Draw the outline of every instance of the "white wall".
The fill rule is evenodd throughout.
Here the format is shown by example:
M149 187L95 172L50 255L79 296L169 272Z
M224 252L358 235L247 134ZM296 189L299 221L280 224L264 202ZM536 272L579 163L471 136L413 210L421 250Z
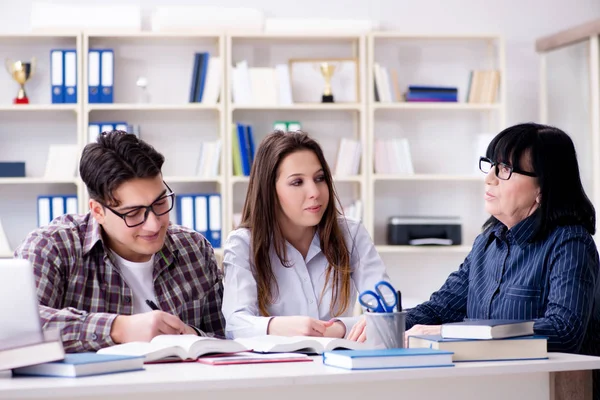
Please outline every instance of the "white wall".
M535 38L600 17L600 0L498 0L493 2L485 0L306 0L299 1L283 0L181 0L177 1L155 0L79 0L78 4L141 4L144 15L144 26L148 25L147 18L154 6L170 3L179 4L217 5L227 7L252 7L262 10L267 17L317 17L340 18L367 18L380 21L381 28L415 32L438 33L497 33L506 37L507 55L507 125L538 119L538 59L534 49ZM0 5L0 30L11 32L29 30L29 16L32 2L28 0L15 1L1 0Z

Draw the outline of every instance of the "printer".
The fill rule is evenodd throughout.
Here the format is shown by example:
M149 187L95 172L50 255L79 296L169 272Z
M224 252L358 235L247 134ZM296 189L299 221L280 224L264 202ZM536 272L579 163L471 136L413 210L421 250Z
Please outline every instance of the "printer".
M461 245L462 241L462 236L461 221L459 217L396 216L388 218L387 231L387 244L392 245Z

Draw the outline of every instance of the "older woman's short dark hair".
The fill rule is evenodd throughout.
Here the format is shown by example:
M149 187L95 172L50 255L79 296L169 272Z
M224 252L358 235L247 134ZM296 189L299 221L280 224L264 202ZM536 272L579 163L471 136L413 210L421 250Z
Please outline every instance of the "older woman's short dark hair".
M534 240L545 236L558 225L581 225L591 234L595 234L595 209L586 194L582 186L575 147L570 137L563 131L555 127L532 123L524 123L507 128L498 134L487 147L486 157L498 162L504 162L522 170L529 171L531 167L536 174L540 190L541 200L539 209L535 212L536 223ZM532 167L520 165L524 154L528 154ZM497 222L496 218L492 217L484 225L484 230Z

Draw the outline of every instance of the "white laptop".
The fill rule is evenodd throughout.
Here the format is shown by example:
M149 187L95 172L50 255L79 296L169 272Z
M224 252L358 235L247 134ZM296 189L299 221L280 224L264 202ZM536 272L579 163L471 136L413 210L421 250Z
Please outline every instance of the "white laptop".
M42 326L39 311L33 268L29 260L17 259L0 259L0 322L0 349L18 347L43 341Z

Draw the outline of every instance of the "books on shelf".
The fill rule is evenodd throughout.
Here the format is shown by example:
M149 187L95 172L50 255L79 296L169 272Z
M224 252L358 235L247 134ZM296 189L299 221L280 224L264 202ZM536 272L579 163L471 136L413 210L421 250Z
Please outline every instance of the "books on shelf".
M353 203L343 207L344 216L358 220L361 220L362 218L363 207L362 202L360 199L356 199Z
M398 349L358 350L327 351L323 355L323 364L336 367L353 370L370 369L411 368L436 367L453 367L452 352L432 349L408 349L400 348Z
M460 322L442 324L441 329L441 337L446 338L475 339L498 339L521 336L534 335L533 329L534 321L512 320L494 320L474 319Z
M219 100L222 78L222 59L219 57L212 57L209 52L194 53L194 59L191 84L189 98L190 103L216 104Z
M194 335L158 335L149 342L132 342L109 347L98 350L97 354L110 355L116 355L139 356L144 357L144 362L188 360L195 360L199 357L207 354L216 353L236 353L250 350L242 344L236 341L212 338L208 337L201 337Z
M2 224L2 222L0 219L0 255L10 254L11 253L13 249L11 248L9 243L8 238Z
M77 214L78 212L77 195L68 195L64 196L56 195L54 196L38 196L37 202L38 220L38 227L49 225L52 220L64 214Z
M264 354L249 352L236 353L236 354L202 357L197 360L198 363L206 364L215 366L222 365L251 364L271 363L292 362L310 362L313 360L308 355L299 353L264 353Z
M48 156L45 169L44 178L49 179L74 179L76 175L76 171L80 154L77 144L53 144L49 146Z
M496 70L475 70L471 72L469 80L469 87L466 101L469 103L479 104L484 103L492 103L496 102L497 94L500 84L500 71Z
M376 139L374 146L374 169L377 174L414 174L414 170L412 160L408 139L404 138L397 138L393 139Z
M13 369L13 375L38 376L73 377L79 377L104 374L140 370L144 369L143 364L144 358L140 356L126 356L108 355L92 353L78 353L74 354L66 354L63 360L56 361Z
M196 175L205 178L214 178L219 176L219 169L221 153L221 140L215 140L217 141L202 142L199 154L200 154Z
M322 354L323 352L338 349L367 349L367 344L338 338L313 337L303 336L294 336L290 337L271 335L266 335L247 338L235 339L240 343L256 352L260 352L269 353L273 352L277 353L284 352L298 352L316 354Z
M361 153L362 146L359 140L347 138L341 138L338 150L336 162L334 169L334 174L336 177L343 176L353 176L358 174L360 165Z
M427 86L422 86L410 85L404 99L408 102L458 102L458 89L455 87Z
M273 67L249 67L246 60L236 63L236 67L232 67L232 86L231 86L233 102L238 105L272 106L293 104L289 67L285 64L278 64Z
M239 123L234 123L232 126L232 151L233 173L234 176L249 176L254 158L255 154L255 144L252 126Z
M534 359L544 359L548 357L547 348L547 338L542 336L524 336L511 338L482 340L474 339L456 339L444 338L440 335L420 335L416 336L409 336L408 341L409 348L429 348L454 352L453 361L488 361L511 360Z

